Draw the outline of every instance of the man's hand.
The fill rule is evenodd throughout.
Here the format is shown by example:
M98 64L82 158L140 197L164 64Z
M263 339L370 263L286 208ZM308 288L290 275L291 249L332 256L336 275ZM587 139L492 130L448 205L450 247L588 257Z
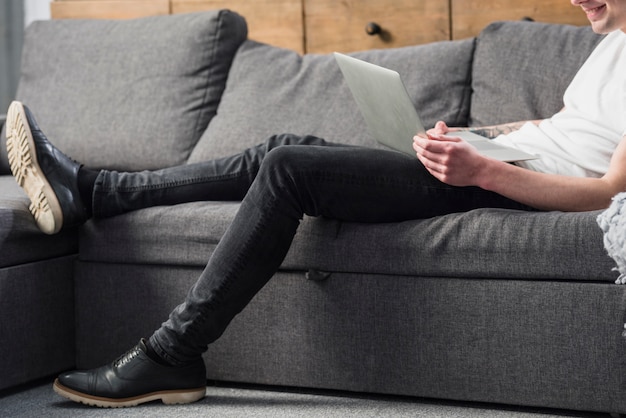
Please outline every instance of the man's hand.
M414 137L413 147L418 158L433 176L445 183L456 186L477 186L485 190L494 192L540 210L585 211L604 209L608 207L614 194L626 191L626 135L614 151L607 174L599 178L589 178L558 175L538 172L482 156L468 143L460 138L454 136L454 132L465 128L449 128L444 122L438 122L434 128L421 135ZM517 129L524 123L520 122L483 128L471 128L475 132L479 129L488 130L496 134ZM529 121L535 123L540 121Z
M418 135L414 137L413 149L416 151L417 157L432 175L444 183L455 186L476 186L480 184L480 177L487 159L478 153L476 149L462 139L453 135L454 130L449 128L444 122L438 122L433 129L429 130L425 136Z

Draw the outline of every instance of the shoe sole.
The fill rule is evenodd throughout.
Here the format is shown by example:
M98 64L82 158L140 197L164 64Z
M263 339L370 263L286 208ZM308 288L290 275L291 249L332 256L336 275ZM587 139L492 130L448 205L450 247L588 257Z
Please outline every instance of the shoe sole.
M136 406L143 403L159 400L168 405L177 404L185 404L198 401L206 396L206 387L192 389L165 391L154 392L134 397L116 399L89 395L70 389L59 383L57 378L53 385L54 391L61 396L75 402L83 403L87 405L105 408L116 408Z
M41 231L47 234L54 234L60 231L63 223L63 216L60 204L52 188L40 167L37 158L35 145L31 130L27 120L23 105L18 102L12 102L8 110L6 124L7 150L10 167L14 177L18 183L24 190L31 201L29 209Z

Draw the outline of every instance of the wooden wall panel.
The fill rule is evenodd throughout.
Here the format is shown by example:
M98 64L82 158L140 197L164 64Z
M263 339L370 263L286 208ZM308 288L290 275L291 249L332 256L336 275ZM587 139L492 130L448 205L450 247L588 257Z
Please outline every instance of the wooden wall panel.
M247 19L250 38L276 46L292 49L302 53L327 53L333 51L345 52L378 48L386 48L420 44L447 39L460 39L477 35L487 24L499 20L519 20L526 17L542 22L588 25L588 21L580 9L563 0L57 0L50 3L52 18L104 18L119 19L226 8L236 11ZM383 32L373 36L367 34L365 29L369 22L377 23Z
M353 51L377 48L385 48L419 44L435 41L450 39L449 0L304 0L306 52L325 53L335 51ZM365 29L369 22L374 22L382 28L382 35L368 35Z
M579 25L588 25L589 23L585 15L579 7L572 6L569 1L561 0L451 0L452 39L461 39L478 35L481 30L491 22L501 20L518 20L527 17L539 22L544 22Z
M170 0L63 0L51 2L50 6L51 10L51 17L55 19L88 18L115 19L124 19L158 15L165 15L170 14Z
M302 2L298 0L172 0L172 13L181 13L226 8L237 12L246 19L249 30L249 38L262 42L281 47L292 49L304 53L303 24L303 17Z

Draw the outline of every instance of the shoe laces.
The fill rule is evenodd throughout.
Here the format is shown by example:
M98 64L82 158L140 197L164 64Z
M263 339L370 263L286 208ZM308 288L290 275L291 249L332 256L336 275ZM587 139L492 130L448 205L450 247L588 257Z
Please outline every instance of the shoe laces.
M138 344L137 346L127 352L118 358L114 363L114 367L118 368L130 362L139 355L142 350L141 349Z

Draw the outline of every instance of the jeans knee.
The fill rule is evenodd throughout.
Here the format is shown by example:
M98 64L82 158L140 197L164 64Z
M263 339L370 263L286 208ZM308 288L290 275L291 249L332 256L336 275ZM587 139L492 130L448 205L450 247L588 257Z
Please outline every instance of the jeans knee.
M298 165L298 161L302 161L300 155L304 152L303 147L285 145L281 145L272 149L266 156L261 166L261 170L269 170L274 173L278 174L292 172Z
M266 209L271 208L295 219L302 217L303 208L301 197L306 189L306 177L301 175L302 167L298 164L302 159L302 149L309 147L286 146L280 146L268 153L262 163L256 179L246 198L252 199L260 207Z
M266 182L271 189L282 189L284 193L288 189L296 193L306 188L310 180L310 175L318 170L322 169L324 163L323 152L315 147L299 146L280 146L268 153L261 165L259 176L262 177L262 181Z

